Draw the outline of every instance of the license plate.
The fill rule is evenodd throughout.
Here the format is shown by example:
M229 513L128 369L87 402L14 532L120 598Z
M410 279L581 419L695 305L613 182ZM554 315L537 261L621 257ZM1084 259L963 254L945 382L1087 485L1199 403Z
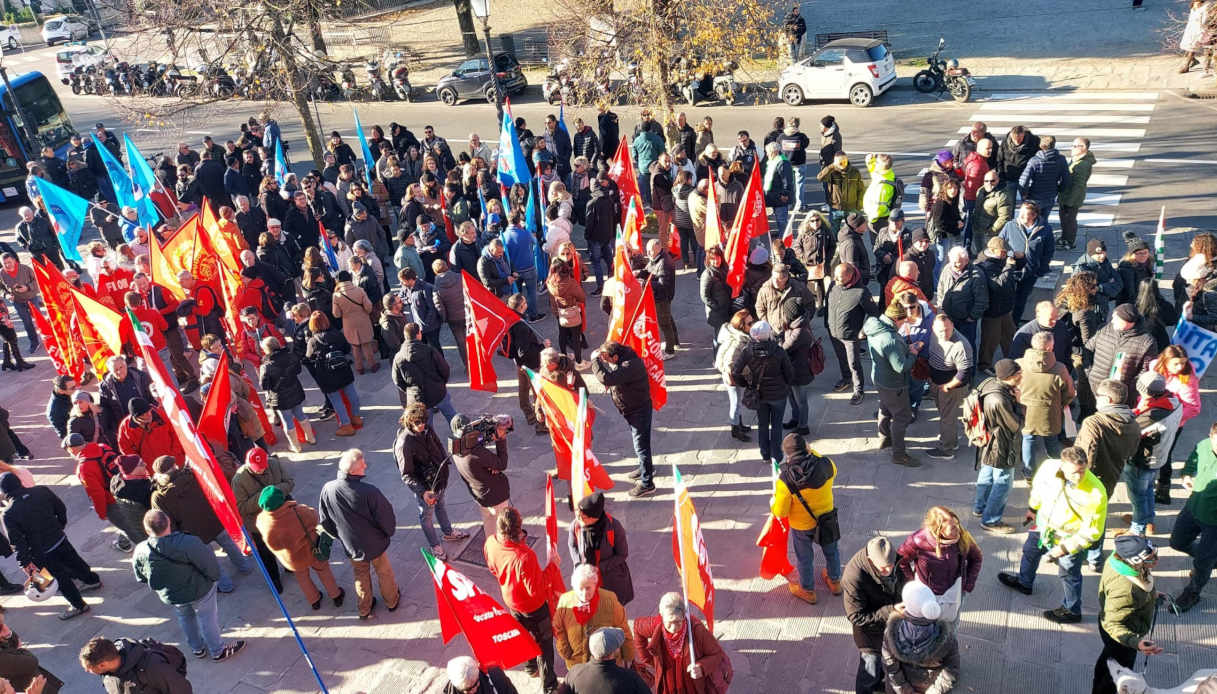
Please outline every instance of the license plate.
M6 197L16 197L18 194L16 187L3 187L3 192Z

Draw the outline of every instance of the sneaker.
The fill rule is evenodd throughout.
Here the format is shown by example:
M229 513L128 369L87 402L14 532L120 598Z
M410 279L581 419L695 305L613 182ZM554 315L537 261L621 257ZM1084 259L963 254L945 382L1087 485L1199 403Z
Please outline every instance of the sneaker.
M200 648L202 649L193 650L192 653L196 658L202 659L208 657L208 652L206 648Z
M936 446L925 453L932 458L942 460L949 460L954 459L956 451Z
M447 561L448 557L444 548L442 545L436 545L431 548L431 552L435 558L441 561Z
M444 541L455 542L470 538L470 534L459 529L455 529L449 532L443 534Z
M640 498L653 495L658 491L654 484L645 485L639 482L627 493L634 498Z
M1073 612L1061 606L1059 606L1051 610L1045 610L1042 614L1048 620L1058 624L1067 624L1080 623L1082 619L1081 615Z
M1175 604L1180 613L1187 612L1199 603L1201 598L1199 593L1197 592L1189 585L1182 590L1174 599Z
M83 593L86 592L93 592L98 590L102 588L103 584L101 580L99 580L95 583L90 584L86 583L83 583L78 586L78 590Z
M974 509L973 508L970 512L972 517L977 518L981 518L983 515L983 511Z
M67 621L85 613L89 612L90 608L86 602L80 608L70 607L66 610L58 615L58 619L62 621Z
M1086 564L1087 568L1092 572L1098 574L1102 574L1103 570L1103 561L1095 562L1087 561Z
M213 662L222 662L231 658L240 652L246 646L246 641L242 640L238 640L223 647L220 652L212 657Z
M799 427L794 431L801 436L810 436L810 431L809 427Z
M998 576L999 582L1003 585L1018 591L1026 595L1032 595L1032 588L1024 586L1021 582L1017 574L1009 572L1000 572Z
M1001 521L995 522L997 523L989 524L981 523L981 527L985 530L992 533L1003 535L1011 534L1016 530L1011 526Z
M335 607L341 607L345 598L345 589L340 587L340 591L338 596L331 598L332 602Z
M641 477L641 471L637 469L633 470L635 471L630 472L627 476L628 479L638 481Z
M315 420L321 422L332 420L336 418L336 412L332 409L326 409L319 412L315 415Z
M817 603L817 597L814 590L806 590L796 583L792 582L787 584L789 592L797 598L809 604L813 605Z
M123 552L130 552L133 550L133 546L129 539L125 536L120 536L112 542L112 547L118 551Z
M860 405L864 401L864 397L863 393L855 392L852 396L849 402L851 406L856 406Z
M901 453L892 455L892 460L895 464L912 468L917 468L921 467L921 463L916 459L906 453Z
M843 379L835 383L831 389L835 392L843 392L848 389L852 387L852 381Z
M838 596L842 594L842 590L840 582L831 579L828 574L826 568L822 568L820 574L821 578L834 596Z

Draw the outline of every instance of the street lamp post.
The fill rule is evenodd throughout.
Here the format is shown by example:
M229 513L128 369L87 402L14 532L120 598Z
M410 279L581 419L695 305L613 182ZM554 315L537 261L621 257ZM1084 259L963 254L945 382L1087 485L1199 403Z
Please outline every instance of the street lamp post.
M501 126L503 115L503 106L502 91L499 84L492 48L489 22L490 0L470 0L472 14L481 20L485 39L485 47L491 81L494 88L494 99L498 120Z

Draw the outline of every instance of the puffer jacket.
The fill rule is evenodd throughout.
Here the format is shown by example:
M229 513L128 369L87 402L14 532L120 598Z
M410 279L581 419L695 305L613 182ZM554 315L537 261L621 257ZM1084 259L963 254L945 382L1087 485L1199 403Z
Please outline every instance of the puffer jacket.
M943 312L956 323L976 321L985 315L989 304L988 281L984 271L975 264L970 264L957 273L952 266L944 266L940 275L935 297Z
M1084 450L1091 465L1090 471L1099 479L1108 499L1114 491L1124 468L1140 446L1141 433L1140 428L1131 410L1123 404L1115 404L1102 408L1082 421L1074 444Z
M1061 460L1050 458L1040 464L1031 483L1028 507L1036 513L1035 523L1042 536L1049 530L1056 536L1056 544L1063 546L1067 553L1072 554L1090 546L1103 535L1106 520L1108 495L1100 481L1093 471L1088 470L1078 485L1068 484L1061 473Z
M886 576L880 574L868 557L865 547L852 557L844 568L841 580L846 617L851 623L856 648L877 651L881 649L885 626L896 605L902 602L902 589L906 580L901 571L892 571Z
M733 315L732 289L726 282L727 269L725 265L717 267L707 265L700 279L700 295L705 308L707 323L713 326L726 324Z
M436 275L433 287L432 297L434 305L442 321L450 323L463 323L465 319L464 293L461 275L456 271L451 270Z
M977 451L977 465L986 465L998 469L1010 469L1021 463L1021 433L1023 422L1013 388L995 378L986 378L977 388L987 429L991 435L990 441Z
M1095 155L1088 151L1084 156L1075 158L1069 162L1067 182L1060 188L1058 201L1061 207L1079 208L1083 205L1089 179L1096 161Z
M586 217L585 236L588 242L608 243L614 239L616 228L620 223L623 213L621 209L620 200L614 189L610 187L594 186L590 195L585 212Z
M1124 404L1132 405L1136 396L1135 382L1138 375L1147 369L1158 353L1157 346L1152 335L1148 334L1139 323L1125 331L1119 331L1109 322L1100 329L1084 346L1093 352L1093 363L1086 375L1093 392L1098 392L1099 384L1110 377L1118 355L1123 355L1114 378L1125 384L1129 394Z
M863 326L863 332L867 339L867 347L871 362L871 380L878 388L897 389L906 388L908 381L908 375L916 359L905 340L897 331L891 320L885 316L873 317L867 318Z
M1019 402L1026 409L1022 433L1043 436L1055 436L1061 432L1063 424L1063 408L1071 402L1076 394L1072 380L1069 376L1066 366L1057 362L1052 352L1028 348L1023 357L1018 359L1022 375L1020 386Z
M752 341L741 351L731 368L732 378L737 384L745 384L748 388L758 391L760 401L767 402L783 400L787 397L793 377L793 368L788 355L774 339Z
M866 286L872 278L870 256L861 234L853 231L846 225L842 225L837 237L836 261L833 263L848 263L856 268L860 276L859 283Z
M960 673L960 657L954 624L945 622L936 622L895 614L889 618L884 632L881 654L888 692L927 694L940 694L952 691Z
M761 288L757 295L755 312L758 319L768 322L776 333L785 332L788 326L797 319L809 320L815 312L815 301L805 282L801 282L792 277L788 279L786 287L780 290L775 286L772 276Z
M505 255L502 259L494 258L488 245L478 259L477 272L478 278L484 286L496 296L501 297L507 296L510 290L510 270L507 264Z
M984 260L977 264L984 273L987 280L988 305L983 314L985 318L997 318L1011 313L1014 305L1015 294L1017 287L1017 278L1013 267L1008 265L1005 258L992 258L985 256Z
M1070 179L1069 164L1059 151L1054 148L1037 152L1027 164L1019 178L1019 190L1023 198L1041 202L1055 200L1058 192L1068 184Z
M826 325L831 336L839 340L856 340L861 339L864 324L868 317L878 317L881 312L869 289L861 284L845 287L835 282L828 287Z
M719 372L722 377L725 386L739 385L732 380L732 366L746 347L751 343L752 339L748 333L739 330L727 323L722 325L718 335L718 349L715 356L714 364L715 370Z
M972 220L973 229L975 234L980 234L985 240L999 234L1005 226L1013 217L1013 202L1007 188L999 184L993 191L986 190L983 186L978 190Z
M334 369L328 368L325 364L327 354L337 352L347 355L351 353L351 345L339 330L332 328L322 333L312 335L308 340L306 358L314 364L313 374L322 393L333 393L354 383L354 373L348 360L346 368Z
M399 391L405 393L407 403L420 402L430 409L437 406L443 399L447 392L446 387L450 373L449 366L440 353L432 346L420 340L413 340L406 338L394 358L392 368L392 378Z
M1140 640L1146 638L1153 629L1157 596L1152 575L1146 580L1139 576L1137 570L1113 555L1105 563L1099 586L1099 610L1098 621L1101 628L1109 637L1128 648L1136 648Z
M970 593L974 588L981 569L983 556L975 539L965 530L961 530L960 540L953 544L940 543L927 529L921 528L906 538L897 551L898 563L905 575L914 577L932 590L935 595L944 595L957 581L962 579L961 589L965 593Z
M1040 138L1027 130L1021 143L1016 143L1009 133L998 148L998 168L1004 184L1012 184L1018 182L1021 175L1027 164L1039 149Z
M301 363L298 357L289 349L281 348L265 357L260 367L259 384L266 397L266 406L281 411L288 411L302 404L305 398L304 390L299 378Z
M661 249L658 256L647 260L645 275L639 277L639 281L645 283L647 277L650 277L653 296L656 302L670 302L674 299L676 288L676 282L675 261L667 250Z

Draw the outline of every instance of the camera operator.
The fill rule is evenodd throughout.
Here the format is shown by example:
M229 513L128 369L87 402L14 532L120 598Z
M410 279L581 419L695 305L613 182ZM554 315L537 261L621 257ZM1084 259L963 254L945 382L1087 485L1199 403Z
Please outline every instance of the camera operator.
M510 505L510 492L508 479L504 473L508 463L506 435L513 427L510 417L503 415L494 417L484 416L474 420L463 414L458 414L451 419L451 450L454 464L467 485L481 512L486 537L492 537L496 531L497 516Z
M449 477L446 452L440 439L430 424L430 413L421 401L409 404L399 421L400 428L395 440L393 450L402 480L415 495L420 523L433 555L442 560L447 560L442 540L456 542L468 538L468 534L453 528L446 510L444 499ZM435 529L434 520L438 520L443 534L442 539Z

